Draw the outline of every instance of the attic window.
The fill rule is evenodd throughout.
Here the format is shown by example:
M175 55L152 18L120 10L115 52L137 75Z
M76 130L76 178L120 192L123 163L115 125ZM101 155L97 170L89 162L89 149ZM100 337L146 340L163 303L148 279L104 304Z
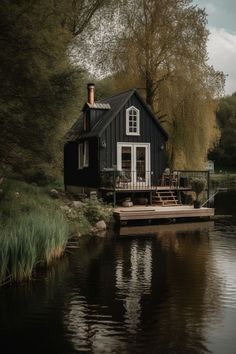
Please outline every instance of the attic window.
M126 111L126 135L140 135L140 113L138 109L133 106L130 106Z

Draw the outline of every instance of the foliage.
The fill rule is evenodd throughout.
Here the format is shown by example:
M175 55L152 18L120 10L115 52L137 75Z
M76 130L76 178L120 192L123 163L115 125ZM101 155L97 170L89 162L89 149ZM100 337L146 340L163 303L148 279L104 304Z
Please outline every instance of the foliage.
M217 99L222 92L224 83L224 74L216 71L207 64L207 47L208 31L206 27L207 19L205 10L193 5L191 0L169 0L165 1L143 0L117 1L117 8L113 11L113 15L108 11L99 18L95 18L96 25L100 30L100 36L96 34L86 42L97 65L103 68L104 76L108 74L107 81L102 80L102 85L106 84L108 88L112 82L112 92L127 89L131 87L139 87L141 93L162 122L170 137L168 147L170 164L172 169L189 169L203 168L209 150L219 138L215 115L218 103ZM90 45L94 42L98 44L93 47L93 53Z
M214 80L220 80L221 75L206 67L199 67L197 72L193 70L193 66L189 67L186 64L185 71L181 65L170 78L160 84L159 106L162 111L166 112L166 116L162 118L163 124L169 134L168 148L172 167L176 169L204 169L208 152L219 138L220 133L216 123L216 117L215 113L217 109L218 101L215 99L217 87L208 87L208 80L216 81Z
M84 200L83 207L83 211L85 216L89 222L93 225L98 221L103 220L106 222L108 222L111 220L113 212L112 208L104 203L103 202L103 201L98 199L95 197L91 198L89 198Z
M20 1L10 1L3 0L0 4L0 59L1 63L0 102L0 129L1 133L0 150L0 168L12 167L13 171L22 174L43 164L54 165L58 170L62 163L62 140L65 130L78 115L79 108L80 82L83 76L83 70L78 66L72 64L72 53L73 41L82 33L97 10L104 4L105 0L95 0L89 1L85 0L31 1L24 0Z
M236 92L230 96L227 96L221 99L220 102L219 108L217 112L217 120L221 133L221 137L217 145L209 154L209 158L215 161L217 167L233 170L236 168L236 163L235 165L236 157Z
M1 266L0 283L8 280L16 282L30 279L36 266L39 264L50 264L52 260L59 257L63 254L68 238L68 227L61 214L41 210L25 214L21 217L16 219L12 225L12 221L4 225L1 225L0 248L0 262Z
M79 208L72 205L69 208L70 201L67 199L53 199L49 196L48 191L49 186L41 187L18 180L14 179L4 179L1 187L3 191L0 195L0 227L1 231L0 236L0 283L16 281L29 280L38 266L48 265L56 258L60 257L64 252L69 235L73 234L89 234L97 221L102 220L109 222L112 216L112 208L108 206L96 198L86 199L81 203Z
M82 208L66 208L64 211L66 218L68 221L70 229L70 233L73 235L88 235L91 231L92 226L88 219L86 217L84 213L83 206L80 207Z
M2 197L0 201L0 217L3 223L9 219L13 220L22 217L26 214L30 212L39 212L45 209L52 213L58 209L58 207L55 202L48 196L45 189L41 187L38 187L33 184L29 184L25 182L19 180L13 179L5 179L2 185L3 193Z
M203 192L206 186L206 180L203 178L194 178L193 180L192 178L191 185L192 189L195 193L196 195L196 199L198 202L200 194Z

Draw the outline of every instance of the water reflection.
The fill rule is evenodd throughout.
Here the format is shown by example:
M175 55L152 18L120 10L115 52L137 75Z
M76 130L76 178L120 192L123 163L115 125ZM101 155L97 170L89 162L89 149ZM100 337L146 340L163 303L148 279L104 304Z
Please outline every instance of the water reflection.
M126 270L125 259L117 257L116 264L116 293L117 299L122 299L125 311L125 321L127 329L130 333L136 333L137 330L140 323L141 307L141 299L143 295L150 294L151 289L152 267L152 260L151 243L145 240L143 244L138 244L137 240L132 240L130 247L130 253L129 257L130 265L130 270L127 274Z
M116 353L154 353L197 354L206 353L223 354L235 354L236 341L234 331L236 319L236 229L234 220L228 219L214 223L210 222L152 226L130 228L121 228L119 237L113 238L88 240L78 249L70 253L39 281L19 287L0 289L0 336L4 354L35 354Z
M213 322L221 315L220 303L214 299L219 297L220 280L215 274L213 281L208 279L210 245L209 240L209 232L215 225L211 222L203 223L150 226L138 229L140 236L144 233L144 238L129 238L128 234L138 233L136 229L126 228L119 231L122 236L127 235L125 239L103 242L103 247L99 256L91 261L83 276L90 279L90 285L86 284L86 289L81 283L79 288L70 293L67 309L64 319L64 324L67 329L67 335L77 352L82 351L90 351L94 353L129 353L133 350L138 353L142 353L144 349L155 354L164 349L165 353L172 352L173 348L178 348L175 353L208 353L206 335L204 331L206 324ZM109 271L105 259L109 254ZM209 297L209 290L213 292L214 296ZM92 289L96 291L96 296L91 294ZM81 268L77 275L81 277ZM92 270L95 277L91 278ZM214 300L214 306L210 303Z

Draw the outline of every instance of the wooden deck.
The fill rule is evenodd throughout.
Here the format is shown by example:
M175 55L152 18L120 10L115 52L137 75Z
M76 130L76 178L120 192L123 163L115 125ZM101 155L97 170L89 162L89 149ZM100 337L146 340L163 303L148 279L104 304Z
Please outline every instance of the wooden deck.
M114 215L115 219L119 221L140 220L164 219L191 218L209 218L214 216L214 208L209 208L203 207L199 209L196 209L189 205L169 206L161 207L163 206L150 205L152 206L143 206L121 207L116 207L114 211Z

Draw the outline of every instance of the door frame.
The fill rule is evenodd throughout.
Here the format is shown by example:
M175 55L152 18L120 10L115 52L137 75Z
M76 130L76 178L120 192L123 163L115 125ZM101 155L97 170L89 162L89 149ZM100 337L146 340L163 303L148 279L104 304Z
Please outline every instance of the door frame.
M136 168L136 147L145 147L145 180L146 181L140 183L144 183L147 186L151 185L150 184L151 168L151 159L150 161L151 153L150 149L151 151L150 143L129 142L117 142L117 169L118 171L122 171L122 167L121 163L122 163L121 159L121 155L122 147L131 147L131 172L135 172L131 174L131 184L134 185L139 184L140 182L137 181Z

